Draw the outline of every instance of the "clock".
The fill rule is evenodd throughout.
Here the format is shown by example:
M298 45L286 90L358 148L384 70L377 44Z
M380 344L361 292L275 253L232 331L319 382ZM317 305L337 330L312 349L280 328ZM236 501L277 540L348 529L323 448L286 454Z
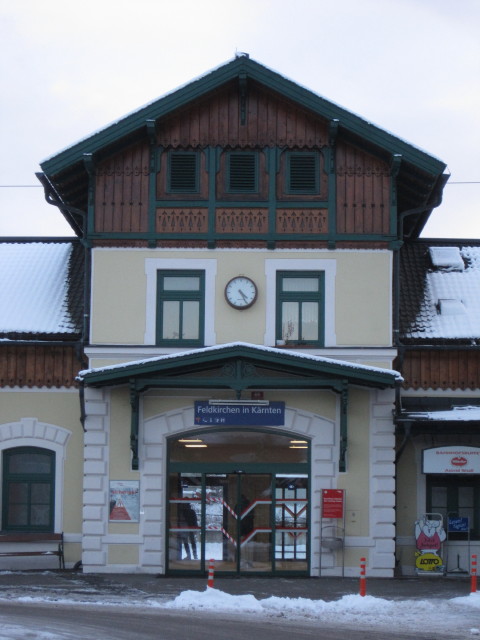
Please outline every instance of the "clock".
M225 287L225 297L228 303L235 309L243 310L248 308L253 305L257 297L257 288L255 283L250 278L243 276L237 276L230 280Z

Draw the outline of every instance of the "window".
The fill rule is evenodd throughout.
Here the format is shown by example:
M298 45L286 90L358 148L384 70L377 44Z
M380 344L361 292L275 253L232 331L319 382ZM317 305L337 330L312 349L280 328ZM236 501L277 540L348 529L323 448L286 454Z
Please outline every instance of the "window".
M291 344L323 346L324 340L324 272L302 272L282 271L277 273L277 301L276 340L282 340Z
M258 191L257 168L257 154L250 152L231 152L228 156L227 190L230 192L237 192L250 193Z
M319 159L317 153L309 152L290 152L287 156L287 190L289 193L310 194L314 194L319 192Z
M168 186L168 191L173 192L178 192L193 193L198 192L199 188L198 169L198 155L196 152L172 151L169 155Z
M54 530L55 461L55 453L49 450L32 447L21 447L5 450L3 456L3 530L8 530L37 532Z
M158 271L157 278L157 336L156 341L158 345L169 346L202 346L204 341L204 308L205 276L203 271L179 271Z
M441 513L444 519L444 529L447 525L447 516L458 517L468 517L471 537L476 539L480 539L480 479L477 475L469 478L441 475L427 474L427 513Z

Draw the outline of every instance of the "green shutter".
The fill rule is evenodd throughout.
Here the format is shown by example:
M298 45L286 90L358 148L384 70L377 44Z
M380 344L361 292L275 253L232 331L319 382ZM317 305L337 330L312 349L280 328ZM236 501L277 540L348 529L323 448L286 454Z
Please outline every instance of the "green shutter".
M317 193L319 188L318 177L318 161L317 154L313 153L290 153L288 167L288 188L290 192L307 193Z
M197 154L193 152L170 152L169 181L169 191L174 192L194 192L198 191L198 177Z
M253 192L257 191L257 162L255 153L233 152L229 154L228 192Z

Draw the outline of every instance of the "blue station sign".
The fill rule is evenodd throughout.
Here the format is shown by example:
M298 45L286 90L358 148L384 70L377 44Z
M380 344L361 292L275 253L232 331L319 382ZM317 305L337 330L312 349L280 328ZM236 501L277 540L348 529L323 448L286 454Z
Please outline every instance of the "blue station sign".
M263 404L251 403L214 403L207 401L196 401L194 408L194 416L195 424L200 425L253 426L283 426L285 423L285 403L279 401L270 402Z

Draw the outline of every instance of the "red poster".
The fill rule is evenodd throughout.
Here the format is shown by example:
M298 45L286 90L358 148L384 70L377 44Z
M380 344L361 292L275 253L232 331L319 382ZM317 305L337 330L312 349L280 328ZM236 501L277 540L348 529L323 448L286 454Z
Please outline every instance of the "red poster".
M343 518L344 502L344 490L332 489L324 489L322 492L322 517L335 519L338 518Z

